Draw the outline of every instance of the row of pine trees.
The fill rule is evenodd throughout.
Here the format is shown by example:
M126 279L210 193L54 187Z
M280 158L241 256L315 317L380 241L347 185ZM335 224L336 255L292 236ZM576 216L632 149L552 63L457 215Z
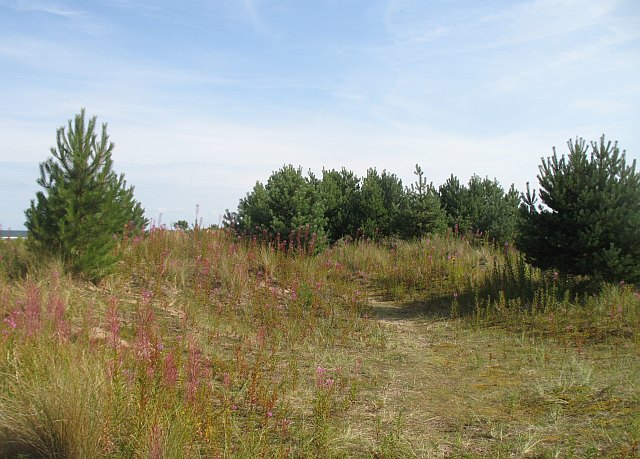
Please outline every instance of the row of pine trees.
M265 185L258 181L252 191L240 201L237 212L226 212L225 225L241 233L278 235L285 240L299 227L308 226L311 233L316 234L319 241L332 243L344 237L362 237L375 238L393 237L412 239L435 233L444 233L448 228L462 233L471 232L502 242L512 242L516 233L520 195L513 186L507 191L496 181L474 175L465 185L453 175L439 188L428 182L420 166L416 165L414 183L405 186L397 175L371 168L363 178L344 168L340 170L323 170L321 178L310 172L304 175L302 169L287 165L272 174Z
M539 195L529 190L522 195L511 186L507 191L495 180L473 176L465 185L452 175L439 189L428 182L421 168L416 166L414 183L406 187L394 173L369 169L363 178L347 170L323 170L321 178L289 165L273 173L264 185L259 181L239 203L237 212L226 212L225 225L239 234L257 235L291 243L295 233L296 243L300 244L301 227L307 237L311 234L315 249L347 237L414 239L452 229L456 232L476 234L498 243L514 242L530 263L545 269L556 269L570 275L584 275L599 280L640 282L640 174L635 169L635 161L629 165L616 143L606 142L603 135L599 142L568 141L569 155L558 156L555 150L539 167ZM146 222L142 207L133 197L133 188L112 170L112 144L107 136L105 123L99 133L94 116L87 124L83 110L65 127L58 128L56 146L51 149L51 157L41 164L38 182L42 187L25 213L30 247L38 253L58 257L73 271L97 281L109 272L114 263L114 249L117 238L125 232L142 230Z

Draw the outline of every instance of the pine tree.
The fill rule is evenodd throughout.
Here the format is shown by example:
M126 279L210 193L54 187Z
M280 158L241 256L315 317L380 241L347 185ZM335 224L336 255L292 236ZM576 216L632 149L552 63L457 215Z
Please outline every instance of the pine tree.
M518 219L518 209L520 201L520 195L515 189L513 185L506 192L496 180L490 180L487 176L483 179L476 175L471 176L467 186L462 185L456 177L452 175L439 189L441 203L447 214L450 226L464 233L470 232L483 234L498 242L511 242L515 237Z
M521 210L522 220L518 245L525 253L530 262L542 268L553 268L575 275L588 275L597 280L640 282L640 174L635 171L635 161L627 166L624 150L621 154L616 143L606 142L603 135L599 143L591 141L591 152L582 138L568 142L570 154L559 159L554 148L553 155L544 160L539 168L540 198L545 206L538 205L535 191L531 192L528 187Z
M116 236L128 229L140 229L146 223L141 206L133 199L133 187L127 187L123 175L117 175L112 169L112 153L114 146L109 140L106 130L107 126L103 123L100 138L96 132L96 117L91 118L85 125L85 112L83 108L75 119L68 122L67 131L63 126L57 130L57 147L50 148L52 156L40 165L40 177L36 182L45 189L38 192L29 209L25 211L27 228L29 232L29 243L32 248L59 256L76 273L81 273L93 280L97 280L109 271L115 261L113 252Z
M423 171L417 163L414 173L417 177L416 182L412 184L406 189L402 206L400 220L398 227L400 234L403 238L418 238L430 234L443 233L447 225L447 215L441 207L440 200L435 188L432 183L428 183Z
M400 217L400 211L405 195L401 179L394 174L384 170L379 174L375 168L370 168L362 181L359 197L359 206L360 214L358 219L360 228L363 234L368 237L381 237L396 236L400 234L400 227L402 223Z
M468 231L471 225L465 212L464 203L466 199L467 190L457 177L452 174L445 183L440 186L438 190L441 203L441 206L446 212L449 225L451 228L455 228L464 232Z
M225 220L227 225L240 232L255 233L261 233L266 232L273 236L279 234L282 240L288 239L302 228L308 229L309 235L315 235L317 240L320 244L325 240L325 224L323 203L317 190L319 181L311 174L304 178L301 168L296 168L291 165L287 165L272 173L265 185L258 181L252 191L240 200L237 215L228 211Z
M359 228L358 213L359 215L358 202L360 190L360 179L352 172L343 167L340 171L334 170L323 170L322 179L318 185L318 191L325 209L324 216L327 223L327 234L330 242L334 242L345 236L355 237Z

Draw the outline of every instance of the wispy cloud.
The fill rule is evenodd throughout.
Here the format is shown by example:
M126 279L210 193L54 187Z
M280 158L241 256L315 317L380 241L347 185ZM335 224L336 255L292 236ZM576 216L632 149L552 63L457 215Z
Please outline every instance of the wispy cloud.
M47 67L50 63L57 62L57 65L62 67L78 56L77 52L70 49L66 44L58 43L36 38L26 35L10 34L12 35L0 35L0 56L17 61L21 63L37 67Z
M408 52L414 52L424 44L438 40L438 48L430 49L431 53L423 57L463 52L467 54L492 49L514 46L543 41L569 35L594 27L607 32L612 25L610 15L621 2L617 0L604 0L597 2L589 2L582 0L533 0L522 2L512 2L501 10L497 10L492 2L472 2L446 8L430 2L417 2L413 0L390 0L385 22L391 36L403 47L414 45ZM628 18L627 24L617 22L616 27L637 29L639 11L634 18ZM444 42L440 38L448 38Z
M68 9L51 2L43 2L35 0L20 0L13 2L1 2L6 6L8 6L19 12L30 12L43 13L66 18L80 18L86 16L84 12L79 10Z
M106 4L110 6L136 12L140 14L152 15L156 15L168 6L159 1L139 0L106 0Z
M619 30L600 35L595 34L586 41L572 46L558 46L542 57L536 56L526 59L521 59L520 68L500 76L488 85L487 90L499 93L508 93L526 88L530 90L540 90L550 87L568 85L576 81L583 81L587 75L591 76L603 73L637 71L640 67L640 61L634 50L624 51L624 45L640 39L640 31L627 32ZM604 65L592 66L593 62L600 62Z
M261 36L271 39L276 39L280 38L280 34L273 28L266 18L263 9L262 0L228 0L222 9L232 16L237 18L242 22L251 26L252 30ZM214 8L219 13L221 9L220 5L215 5Z
M251 23L252 23L256 26L260 27L262 26L260 17L257 5L255 0L242 0L242 4L247 16Z
M91 13L86 9L70 8L55 2L36 0L20 0L14 1L0 0L0 6L4 6L21 15L37 16L41 16L47 19L50 24L56 24L57 28L69 30L78 31L92 35L100 35L110 30L111 26L107 21ZM47 30L47 26L42 26L43 30Z

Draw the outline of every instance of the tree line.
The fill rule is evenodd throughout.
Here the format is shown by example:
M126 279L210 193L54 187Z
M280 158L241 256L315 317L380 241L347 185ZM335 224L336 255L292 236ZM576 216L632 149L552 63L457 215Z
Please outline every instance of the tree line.
M240 234L257 235L300 244L301 232L320 248L346 237L415 239L450 230L461 234L472 233L500 243L514 243L533 265L546 269L556 269L571 275L585 275L604 280L640 282L640 173L635 171L636 163L627 164L624 151L604 137L590 144L579 138L568 142L569 154L559 156L554 147L553 155L542 159L538 174L539 188L520 193L512 185L506 190L495 180L473 176L465 184L453 175L438 188L428 181L419 164L415 170L415 182L405 186L395 174L370 168L363 178L348 170L323 170L320 177L288 164L272 174L265 184L259 182L241 199L236 212L226 211L224 226ZM51 149L51 157L41 164L38 182L42 187L25 213L29 247L35 251L59 257L73 271L98 281L114 264L113 249L117 238L128 232L141 231L147 222L142 207L133 197L133 188L111 169L113 144L108 139L105 123L98 136L95 116L87 124L84 110L57 131L57 145Z
M351 237L416 239L430 234L446 232L447 228L462 233L472 232L500 242L512 242L515 236L521 195L512 185L507 191L496 181L473 175L465 185L453 175L439 188L428 182L421 167L416 165L414 183L404 187L401 179L395 174L370 168L363 178L345 168L324 170L320 178L310 171L304 175L302 168L286 165L271 175L265 184L257 182L251 191L239 203L237 212L227 211L224 221L226 226L241 234L261 234L278 235L284 241L301 226L309 227L319 240L330 244L344 237Z

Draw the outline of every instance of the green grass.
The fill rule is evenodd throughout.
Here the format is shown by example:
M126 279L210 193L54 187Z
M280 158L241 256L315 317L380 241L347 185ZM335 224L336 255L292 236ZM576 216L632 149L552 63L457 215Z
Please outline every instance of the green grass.
M279 252L272 247L237 239L222 231L185 233L156 230L144 238L124 241L117 250L120 263L115 273L96 286L68 276L59 262L35 259L20 245L5 241L0 244L0 394L0 457L498 457L620 457L637 455L640 441L640 298L631 285L606 285L596 291L585 283L530 268L512 248L495 249L484 242L448 236L411 243L394 241L383 244L361 241L339 244L315 256Z

